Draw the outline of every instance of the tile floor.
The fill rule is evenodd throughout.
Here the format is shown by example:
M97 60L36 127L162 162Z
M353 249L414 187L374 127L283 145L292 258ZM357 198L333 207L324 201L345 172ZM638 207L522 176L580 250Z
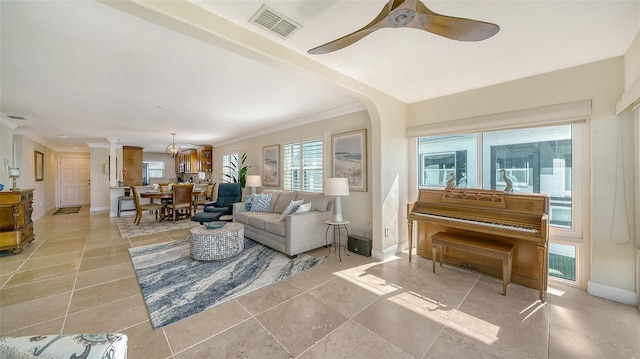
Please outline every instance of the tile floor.
M640 313L637 308L593 297L572 287L551 283L547 303L538 302L536 290L510 284L508 296L501 296L501 281L457 268L446 267L433 274L430 260L418 258L409 264L405 253L382 264L352 253L341 262L332 254L323 265L158 330L152 330L127 250L131 247L187 237L188 229L126 239L120 236L116 222L105 213L92 214L85 206L79 214L45 216L35 222L36 239L19 255L0 256L0 334L15 335L117 331L128 334L130 358L385 358L640 358ZM322 248L308 253L323 258L328 249Z

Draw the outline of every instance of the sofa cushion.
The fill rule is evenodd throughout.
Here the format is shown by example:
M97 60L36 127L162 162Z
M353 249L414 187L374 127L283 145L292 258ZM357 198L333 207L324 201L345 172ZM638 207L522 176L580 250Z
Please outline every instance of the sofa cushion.
M251 212L270 212L270 210L271 194L257 194L252 196Z
M248 220L254 212L246 211L238 211L234 213L234 221L237 222L244 224L248 224Z
M248 225L257 229L265 230L265 223L269 221L279 221L279 214L267 213L253 213L248 219Z
M283 212L287 207L290 203L291 201L296 200L296 197L297 191L282 191L279 195L274 207L272 211L274 213L283 213Z
M287 216L295 211L303 202L303 200L295 200L297 201L292 200L289 204L282 212L279 218L280 221L283 221L286 217Z
M300 191L297 195L296 199L303 199L305 203L312 203L312 210L317 211L326 211L328 205L329 199L322 193L316 192L312 192Z
M279 196L282 191L280 190L265 190L264 189L263 194L271 194L270 212L274 212L274 208L276 203Z
M270 220L265 220L264 223L264 228L266 232L276 235L284 237L286 234L285 226L285 222L277 219L274 220L272 219Z

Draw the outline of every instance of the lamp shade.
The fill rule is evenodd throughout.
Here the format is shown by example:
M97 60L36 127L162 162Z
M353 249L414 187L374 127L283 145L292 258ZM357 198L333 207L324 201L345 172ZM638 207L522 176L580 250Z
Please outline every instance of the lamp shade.
M261 177L260 175L247 175L246 180L246 187L257 187L262 186Z
M20 177L20 173L19 168L15 168L9 168L9 177L14 178Z
M325 185L324 194L330 196L349 196L349 184L347 178L327 178L325 181Z

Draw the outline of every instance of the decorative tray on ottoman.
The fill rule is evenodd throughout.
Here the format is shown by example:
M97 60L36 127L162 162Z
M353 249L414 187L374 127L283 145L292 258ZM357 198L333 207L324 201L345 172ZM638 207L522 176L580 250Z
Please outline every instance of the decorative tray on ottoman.
M225 222L213 221L205 224L206 228L211 229L218 229L224 227L226 223Z

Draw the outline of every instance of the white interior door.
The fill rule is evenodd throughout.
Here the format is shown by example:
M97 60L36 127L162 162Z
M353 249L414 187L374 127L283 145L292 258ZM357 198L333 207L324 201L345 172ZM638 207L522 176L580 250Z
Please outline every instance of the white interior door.
M88 205L90 202L90 159L82 158L61 157L60 162L60 207Z

